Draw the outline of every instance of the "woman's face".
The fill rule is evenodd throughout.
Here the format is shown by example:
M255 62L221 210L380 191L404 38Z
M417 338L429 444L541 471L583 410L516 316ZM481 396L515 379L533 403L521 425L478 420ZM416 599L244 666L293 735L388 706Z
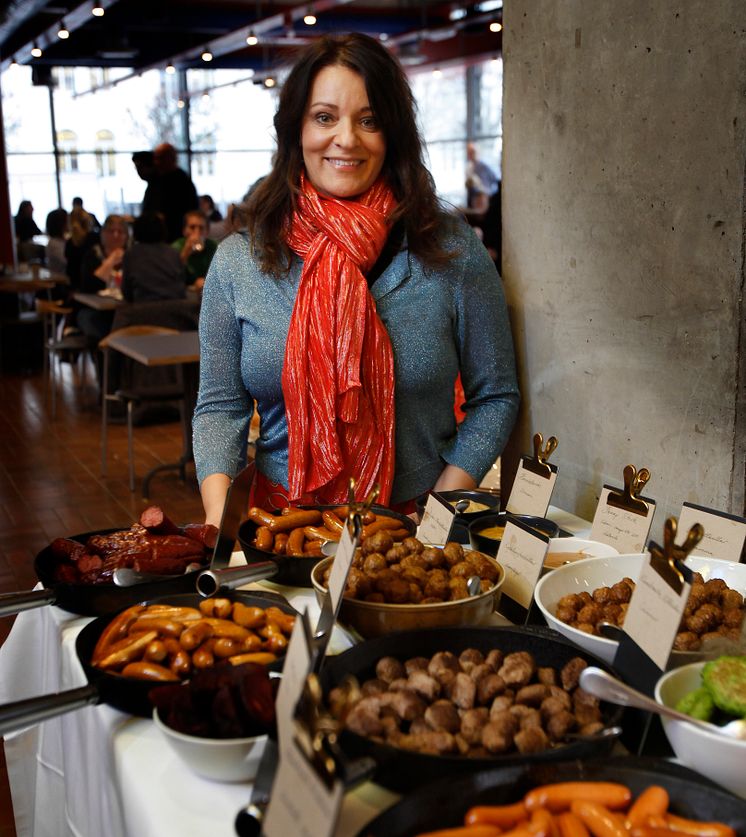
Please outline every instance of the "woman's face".
M323 68L314 80L304 114L301 143L306 173L313 186L321 193L338 198L353 198L363 193L376 181L383 167L386 151L386 142L371 109L363 78L348 67L335 65Z
M107 254L118 248L125 248L128 240L128 230L121 224L116 223L107 228L101 230L101 240L104 250Z

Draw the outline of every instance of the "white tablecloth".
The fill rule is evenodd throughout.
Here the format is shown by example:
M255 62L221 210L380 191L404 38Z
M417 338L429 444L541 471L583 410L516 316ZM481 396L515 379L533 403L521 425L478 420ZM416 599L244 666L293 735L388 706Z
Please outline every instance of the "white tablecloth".
M105 705L83 708L5 737L5 749L18 837L169 837L176 834L180 837L233 837L235 814L249 802L251 783L230 784L207 781L195 775L175 757L151 720L131 717ZM75 637L89 619L71 615L54 606L47 606L19 614L7 640L0 649L0 704L86 685L87 679L75 651ZM369 781L345 797L336 837L354 835L379 812L399 798ZM314 624L319 612L313 590L266 585L283 593L300 612L307 607ZM588 522L553 508L549 514L564 530L582 535L588 532ZM350 645L347 637L335 628L329 650L337 653ZM243 556L235 555L233 563L243 563ZM497 623L507 623L496 614Z

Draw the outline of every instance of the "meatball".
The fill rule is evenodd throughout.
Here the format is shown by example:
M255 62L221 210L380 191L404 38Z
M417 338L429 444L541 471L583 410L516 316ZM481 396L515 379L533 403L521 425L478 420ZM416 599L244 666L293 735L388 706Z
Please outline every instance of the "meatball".
M603 612L601 605L598 604L594 603L586 605L580 609L577 614L577 621L580 623L587 623L595 625L601 620Z
M505 691L506 686L505 682L499 674L495 673L491 673L477 681L477 703L481 705L486 705L491 703L495 697L501 694ZM471 674L473 680L473 671Z
M428 665L428 673L440 680L438 675L444 669L448 669L455 673L461 671L457 657L452 652L446 651L442 651L433 655Z
M376 584L377 590L383 594L387 603L398 604L404 604L409 603L410 597L410 591L409 582L397 576L396 578L384 581L377 579Z
M454 736L446 731L438 730L432 730L419 733L415 736L404 736L402 740L407 739L412 739L407 746L411 745L412 749L426 753L431 753L437 755L457 752L458 748Z
M722 612L718 606L708 602L699 607L696 611L689 616L685 618L685 627L687 630L697 634L701 634L716 628L722 617Z
M539 710L522 704L514 704L508 711L517 718L521 729L533 726L541 726L542 718Z
M367 555L364 560L363 565L363 570L366 574L371 575L376 574L382 570L386 569L388 565L385 556L379 552L375 552Z
M469 594L466 579L462 577L458 577L449 579L448 586L450 591L449 596L450 601L456 601L468 598Z
M513 696L504 694L495 697L490 707L490 718L493 718L509 709L513 704Z
M424 590L425 597L435 597L442 601L448 600L450 592L448 581L448 577L444 573L442 574L438 571L433 571L430 575Z
M491 649L488 653L485 659L485 664L491 666L496 673L502 665L504 655L502 651L498 649Z
M400 661L390 655L380 658L376 665L376 677L385 683L390 683L395 680L406 676L406 672L404 667Z
M528 684L534 674L535 668L535 663L532 655L527 652L515 652L506 656L501 667L498 672L505 682L506 686L511 686L520 687Z
M740 609L743 607L744 601L743 597L737 590L728 589L723 591L720 597L720 605L724 611L736 608Z
M558 605L555 614L558 620L567 624L571 624L575 622L577 610L567 606Z
M558 608L566 608L573 612L577 612L585 603L579 594L569 594L561 597L558 603Z
M569 696L567 693L563 693L568 697L566 702L555 696L548 697L541 703L540 710L542 717L546 719L559 712L568 711L571 709L571 704Z
M451 566L449 572L449 576L452 578L460 578L467 579L472 576L477 575L476 568L468 561L463 561Z
M371 679L364 682L361 687L361 692L363 696L381 694L387 690L387 685L383 680L375 678L377 679Z
M441 695L441 684L425 670L419 669L411 672L407 680L408 688L429 702L436 700Z
M451 567L458 564L464 560L464 552L463 548L460 544L453 542L448 542L443 549L443 553L446 563Z
M382 529L362 541L361 548L363 555L367 555L376 552L380 553L384 556L392 547L394 542L388 530Z
M427 709L425 702L419 696L408 690L402 690L395 692L389 692L382 696L382 705L393 710L398 717L405 721L411 721L424 715Z
M423 656L408 659L404 664L405 670L407 675L411 675L414 670L422 670L427 671L429 660Z
M426 721L431 728L435 730L441 730L452 733L458 732L461 727L461 719L455 706L449 700L438 700L426 709L424 716Z
M400 566L405 569L416 569L427 578L427 571L429 568L427 564L419 553L409 554L400 559ZM386 557L388 557L394 550L390 550Z
M483 727L481 737L482 744L490 753L504 753L512 746L515 734L519 728L518 720L507 711L491 717L491 720Z
M478 666L484 663L484 656L482 652L477 649L470 648L465 650L458 656L459 663L463 671L469 673L473 667Z
M708 602L719 603L721 594L727 589L727 585L725 581L719 578L712 578L705 582L704 587L704 591Z
M435 547L430 547L422 550L421 554L428 567L433 568L441 568L446 566L446 560L442 549Z
M630 584L628 580L625 579L612 586L611 591L611 597L613 602L620 604L629 603L634 589L634 583Z
M537 667L536 677L539 683L541 683L547 686L557 686L557 673L555 669L551 667Z
M359 568L351 567L349 571L345 592L345 596L350 598L363 599L371 592L371 581Z
M593 591L592 596L595 603L602 605L612 602L612 593L610 587L600 587Z
M582 670L587 667L587 662L579 657L574 657L565 664L560 673L560 679L562 687L566 690L570 691L578 686L579 677Z
M365 737L378 736L382 734L384 730L380 717L381 703L377 696L362 698L350 711L345 720L345 726L352 732Z
M424 545L419 540L414 537L406 537L400 544L405 547L410 554L420 553L424 550Z
M489 720L489 710L485 707L479 707L463 711L461 718L460 735L471 745L477 745L481 744L481 737L483 728Z
M411 557L408 549L402 544L394 544L385 554L386 561L390 564L395 563L402 562L409 557Z
M477 575L484 580L490 581L494 583L499 577L499 570L495 563L485 556L478 553L470 553L468 557L469 562L474 566Z
M743 622L744 618L744 611L739 608L730 608L723 611L723 625L727 628L739 628Z
M562 739L569 732L574 728L576 722L575 717L572 713L565 711L561 711L551 715L546 719L545 728L547 733L551 739L557 741Z
M470 677L477 683L478 683L487 676L494 673L493 669L485 663L483 663L464 670L467 670Z
M700 638L696 633L689 631L683 631L676 634L673 645L673 650L680 651L689 651L698 650L700 646Z
M547 749L550 745L549 739L543 729L539 726L530 726L526 727L522 727L514 737L514 744L520 753L525 754L540 752Z

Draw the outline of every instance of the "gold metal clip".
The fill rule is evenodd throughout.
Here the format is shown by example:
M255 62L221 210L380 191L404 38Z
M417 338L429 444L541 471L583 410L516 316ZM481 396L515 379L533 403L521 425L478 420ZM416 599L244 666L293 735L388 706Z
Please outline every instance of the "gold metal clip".
M552 470L548 463L548 459L558 446L558 441L556 437L552 436L547 440L546 447L542 447L543 443L543 438L542 434L537 432L533 438L534 458L524 457L523 462L524 467L537 475L547 479L551 478Z
M686 577L677 564L677 561L683 561L687 556L701 540L704 534L704 528L698 523L691 527L683 544L679 547L675 543L678 523L676 517L671 517L666 520L664 527L664 546L662 550L657 544L651 544L651 565L659 575L679 596L682 592Z
M349 480L348 497L348 525L353 539L360 536L362 529L362 520L364 516L371 508L380 493L380 484L374 484L366 499L358 502L355 498L355 492L356 482L353 476Z
M624 488L620 491L610 491L607 500L608 505L641 515L647 516L649 509L649 503L639 498L641 490L649 480L651 475L648 469L643 468L638 472L634 465L628 464L624 469Z

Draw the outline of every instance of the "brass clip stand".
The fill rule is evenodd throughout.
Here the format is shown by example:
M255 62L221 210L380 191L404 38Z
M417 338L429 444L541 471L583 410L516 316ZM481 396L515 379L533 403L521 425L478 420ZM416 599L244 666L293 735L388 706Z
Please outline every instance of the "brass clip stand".
M638 472L634 465L628 464L624 469L624 488L620 491L611 491L608 496L607 505L647 517L649 509L649 504L638 496L645 485L649 481L651 474L647 468L643 468Z
M691 571L681 563L701 540L704 534L704 530L700 523L694 524L688 533L684 542L680 547L675 544L678 523L676 517L669 517L664 524L664 544L663 548L654 543L650 543L651 565L659 575L677 595L681 595L685 583L691 579Z
M533 438L534 458L524 457L523 462L524 468L539 476L549 479L552 474L552 468L548 463L548 459L558 446L558 441L556 437L552 436L548 439L545 447L543 447L543 438L542 434L537 432Z

